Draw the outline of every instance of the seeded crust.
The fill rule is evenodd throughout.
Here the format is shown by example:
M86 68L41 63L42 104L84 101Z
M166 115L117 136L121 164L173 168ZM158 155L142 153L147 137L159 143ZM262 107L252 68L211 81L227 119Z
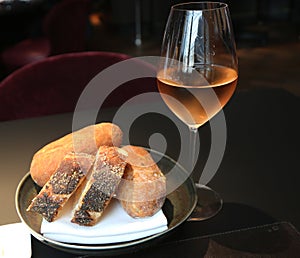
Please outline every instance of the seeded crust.
M74 200L74 204L76 205L72 220L71 221L80 225L89 226L95 225L99 220L104 210L109 203L123 175L126 163L125 161L127 154L126 152L117 147L101 146L97 153L95 163L91 172L86 181L77 191Z
M51 222L55 220L58 216L59 212L74 193L81 183L82 183L93 164L94 160L94 156L86 154L76 154L73 152L67 154L62 161L59 166L57 170L55 171L36 197L32 201L26 211L31 211L36 212L42 215L47 221Z
M161 209L166 197L166 178L157 165L147 150L141 147L128 145L122 148L128 153L127 163L121 184L119 185L117 195L124 209L131 217L138 218L152 216Z

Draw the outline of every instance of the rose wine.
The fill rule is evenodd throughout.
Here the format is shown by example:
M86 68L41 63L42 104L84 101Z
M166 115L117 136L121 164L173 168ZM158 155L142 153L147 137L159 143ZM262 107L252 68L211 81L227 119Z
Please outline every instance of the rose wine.
M197 127L202 125L222 109L232 96L236 87L238 75L234 69L227 67L216 65L209 65L178 72L178 70L174 68L160 71L157 76L158 88L164 101L168 106L182 121L191 126Z

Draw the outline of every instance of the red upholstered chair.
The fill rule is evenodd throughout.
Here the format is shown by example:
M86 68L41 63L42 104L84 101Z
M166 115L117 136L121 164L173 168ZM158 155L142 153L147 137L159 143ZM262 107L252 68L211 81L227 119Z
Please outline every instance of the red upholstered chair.
M6 71L7 72L11 72L25 65L45 58L50 55L50 43L47 38L41 38L40 38L26 39L12 46L5 49L1 55L1 61Z
M90 0L64 0L59 3L55 5L47 15L44 20L43 24L44 28L44 32L46 36L50 43L50 54L53 55L65 53L78 52L86 50L86 41L88 22L88 17L90 9Z
M63 0L52 7L43 20L43 37L26 39L4 50L1 54L1 61L8 73L30 63L43 59L51 55L53 55L70 52L77 52L86 50L86 38L89 7L89 0Z
M66 112L72 112L75 108L77 101L83 90L92 78L104 69L120 61L128 59L128 55L118 53L106 52L80 52L78 53L70 53L53 56L22 67L9 75L0 84L0 121L25 118L48 115ZM142 83L135 80L130 81L121 86L122 92L113 96L106 104L109 105L118 105L130 95L133 97L149 85L149 89L155 85L155 78L147 78L152 80L151 85L143 81Z

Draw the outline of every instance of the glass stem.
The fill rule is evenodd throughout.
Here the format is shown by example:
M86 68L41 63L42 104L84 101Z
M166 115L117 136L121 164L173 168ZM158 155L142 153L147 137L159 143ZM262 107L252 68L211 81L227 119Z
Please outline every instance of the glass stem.
M188 162L189 167L188 168L191 173L191 176L195 183L196 182L197 182L195 173L194 168L196 164L196 159L195 161L196 153L196 144L197 140L198 128L197 127L189 126L189 134L190 132L189 141L189 146L190 144L189 153L189 160L188 158L189 164Z

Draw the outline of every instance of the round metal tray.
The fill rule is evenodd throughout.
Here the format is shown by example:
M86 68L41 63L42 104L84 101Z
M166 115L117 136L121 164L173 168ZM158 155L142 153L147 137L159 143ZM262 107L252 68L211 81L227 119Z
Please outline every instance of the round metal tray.
M167 187L170 185L178 185L178 182L183 181L175 190L168 194L165 202L163 206L163 210L168 220L168 229L160 233L143 238L121 243L103 244L73 244L60 242L44 237L40 232L40 228L42 220L41 215L31 212L27 212L26 210L32 200L37 194L39 190L37 186L32 179L29 173L26 174L20 182L17 188L16 195L16 208L21 221L29 227L31 233L35 238L44 243L58 249L69 252L82 254L93 253L101 253L105 254L112 253L121 253L127 250L131 247L135 248L144 246L150 242L155 242L152 240L157 240L177 227L187 219L195 208L197 201L195 186L191 179L187 177L187 173L184 168L171 158L153 150L148 150L157 163L163 173L168 173L170 170L175 171L176 178L168 177ZM175 182L169 182L173 180Z

